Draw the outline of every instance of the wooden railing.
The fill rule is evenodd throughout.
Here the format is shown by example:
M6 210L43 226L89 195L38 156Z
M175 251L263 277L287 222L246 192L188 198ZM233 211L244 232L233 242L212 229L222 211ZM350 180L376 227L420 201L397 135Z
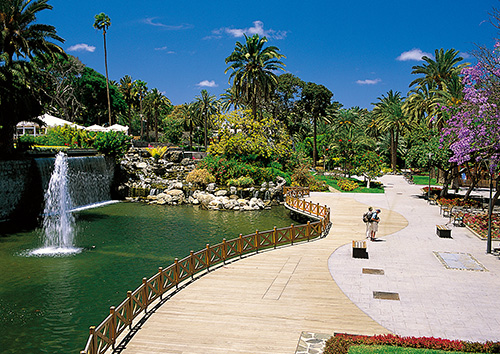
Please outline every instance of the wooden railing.
M286 199L285 203L286 207L300 213L310 216L318 221L296 226L292 224L290 227L277 228L244 236L240 234L238 238L230 240L223 239L222 243L215 245L208 245L203 249L197 252L191 251L188 256L180 260L176 258L173 264L165 268L160 267L157 273L150 278L142 278L142 284L134 291L129 291L125 300L116 307L110 307L110 313L98 327L90 326L90 334L84 350L80 351L80 354L101 354L106 352L110 347L114 348L118 338L127 328L132 329L133 320L143 312L147 313L148 306L158 299L162 299L165 293L176 290L182 282L195 279L196 274L205 271L210 271L210 268L232 259L246 255L257 253L262 250L309 240L323 236L327 232L330 222L330 211L328 207L308 202L298 198L309 195L309 188L301 188L285 187Z

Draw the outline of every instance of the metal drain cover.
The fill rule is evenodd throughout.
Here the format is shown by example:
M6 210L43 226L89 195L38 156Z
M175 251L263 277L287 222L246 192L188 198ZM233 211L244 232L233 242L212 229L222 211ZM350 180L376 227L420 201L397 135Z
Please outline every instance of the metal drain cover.
M389 292L373 291L373 297L374 299L389 300L395 300L399 301L400 300L399 295L398 293Z
M379 269L363 268L362 271L363 274L383 275L384 275L384 271L383 269Z
M447 269L467 270L474 271L487 271L487 269L480 263L469 253L442 252L433 252L436 256Z

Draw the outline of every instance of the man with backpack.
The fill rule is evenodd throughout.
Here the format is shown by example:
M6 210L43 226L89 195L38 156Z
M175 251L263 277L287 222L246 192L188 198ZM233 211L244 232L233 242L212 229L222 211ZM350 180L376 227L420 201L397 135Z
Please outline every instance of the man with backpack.
M366 238L371 238L371 232L370 228L371 218L373 213L373 209L370 205L367 212L363 214L363 215L362 219L366 226Z
M376 233L378 230L378 225L380 221L380 219L378 215L381 211L380 209L376 209L376 211L372 213L369 230L370 230L370 240L373 241L375 240Z

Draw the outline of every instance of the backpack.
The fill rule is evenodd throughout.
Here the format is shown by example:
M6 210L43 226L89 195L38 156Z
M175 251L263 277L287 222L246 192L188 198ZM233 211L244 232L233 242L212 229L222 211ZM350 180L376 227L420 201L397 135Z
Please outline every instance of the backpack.
M365 214L364 212L362 219L364 223L370 222L372 217L372 212L366 212Z

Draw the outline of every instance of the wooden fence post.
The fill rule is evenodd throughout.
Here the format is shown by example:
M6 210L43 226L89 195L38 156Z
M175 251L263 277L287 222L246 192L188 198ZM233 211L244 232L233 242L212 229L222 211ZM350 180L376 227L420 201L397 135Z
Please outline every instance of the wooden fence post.
M273 231L273 241L274 249L276 249L277 245L277 230L276 226L274 226Z
M109 334L113 350L114 348L115 350L116 334L116 320L115 307L113 306L110 307L111 322L109 330Z
M190 261L189 259L190 264L189 264L191 279L194 280L195 266L194 256L194 252L192 249L190 252Z
M243 243L242 234L239 234L238 246L237 249L238 247L238 252L241 260L242 257L243 245Z
M132 291L127 291L128 304L127 315L127 320L129 328L130 329L132 329L133 308L133 302L132 295Z
M222 247L222 252L223 262L224 266L226 264L227 252L227 247L226 240L227 239L223 238Z
M260 231L256 230L255 235L255 240L254 245L255 243L256 253L260 252L259 251L259 245L260 241L259 239L260 237L259 232Z
M210 268L210 248L209 244L206 244L206 265L207 271L210 271L209 266Z
M162 296L164 292L163 287L163 268L161 267L159 267L159 280L158 288L160 295L160 300L162 300Z
M309 242L310 238L310 221L307 221L306 234L307 241Z
M144 277L142 280L143 286L143 300L144 310L147 315L148 297L148 291L147 278Z
M90 352L93 354L97 354L97 349L98 345L97 341L97 337L95 333L96 326L91 326L89 329L89 331L91 338Z
M176 288L177 289L178 289L179 277L179 269L178 258L175 258L174 261L175 265L174 266L174 280Z
M294 228L294 224L291 224L290 232L291 236L290 234L291 241L291 245L293 245L294 238L295 232Z

